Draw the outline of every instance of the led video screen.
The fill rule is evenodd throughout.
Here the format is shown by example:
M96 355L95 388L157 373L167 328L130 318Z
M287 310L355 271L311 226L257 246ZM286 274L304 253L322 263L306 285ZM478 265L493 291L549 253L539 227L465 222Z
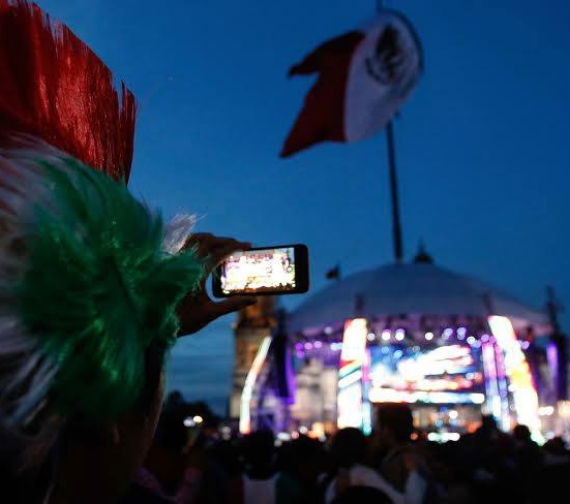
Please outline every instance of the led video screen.
M457 344L431 348L410 347L394 345L371 347L371 354L369 400L374 403L389 402L420 403L425 404L482 404L485 400L483 375L480 364L479 350L465 345Z

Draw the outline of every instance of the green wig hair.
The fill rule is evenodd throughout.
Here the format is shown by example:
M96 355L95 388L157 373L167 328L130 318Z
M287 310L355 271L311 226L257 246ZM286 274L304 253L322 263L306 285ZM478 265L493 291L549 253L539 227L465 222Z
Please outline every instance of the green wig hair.
M176 306L187 293L197 288L204 269L192 251L179 252L187 235L188 219L166 227L161 217L133 197L125 186L44 144L35 144L34 149L0 152L0 383L0 414L16 425L25 425L40 411L48 409L62 416L78 414L94 420L112 419L138 401L145 383L146 351L160 351L159 361L175 340L178 329Z

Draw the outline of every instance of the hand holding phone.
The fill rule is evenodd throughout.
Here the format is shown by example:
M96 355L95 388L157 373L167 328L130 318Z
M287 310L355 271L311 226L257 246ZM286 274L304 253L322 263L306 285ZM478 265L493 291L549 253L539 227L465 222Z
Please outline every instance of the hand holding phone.
M198 290L187 294L177 307L177 312L180 322L179 336L195 333L216 319L232 312L238 311L256 302L251 298L241 298L237 297L217 302L213 301L208 295L205 284L207 275L214 270L220 261L234 252L250 248L251 244L228 238L217 237L208 233L195 233L190 236L184 249L193 248L198 258L207 260L205 265L206 271Z

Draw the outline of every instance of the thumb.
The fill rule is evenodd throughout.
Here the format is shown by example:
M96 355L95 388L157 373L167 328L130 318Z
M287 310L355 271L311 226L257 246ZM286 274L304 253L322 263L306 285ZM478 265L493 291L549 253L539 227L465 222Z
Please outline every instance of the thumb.
M257 303L257 299L252 297L238 296L240 297L231 297L225 300L215 303L214 310L216 314L216 318L234 312L238 311L246 307Z

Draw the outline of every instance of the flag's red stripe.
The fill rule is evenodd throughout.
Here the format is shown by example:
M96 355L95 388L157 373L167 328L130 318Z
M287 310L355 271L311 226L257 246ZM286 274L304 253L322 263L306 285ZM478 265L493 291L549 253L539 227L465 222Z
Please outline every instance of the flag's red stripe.
M302 62L291 69L290 75L319 72L319 76L315 84L306 96L303 108L285 142L281 154L283 158L319 142L326 141L344 141L344 112L346 86L351 59L355 49L365 36L362 32L353 31L328 41L323 44L305 58Z

